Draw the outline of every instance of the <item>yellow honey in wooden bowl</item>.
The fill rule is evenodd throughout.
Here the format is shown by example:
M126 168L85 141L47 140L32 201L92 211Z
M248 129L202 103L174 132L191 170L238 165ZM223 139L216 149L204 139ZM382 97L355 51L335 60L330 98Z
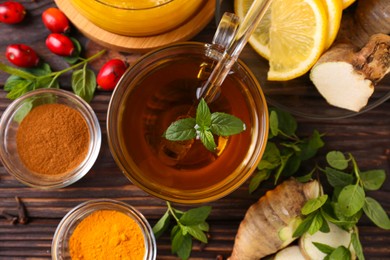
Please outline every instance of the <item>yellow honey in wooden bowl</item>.
M129 36L148 36L160 34L167 32L176 28L190 20L205 4L207 0L128 0L124 1L116 0L71 0L71 2L78 12L97 26L107 31L117 34Z

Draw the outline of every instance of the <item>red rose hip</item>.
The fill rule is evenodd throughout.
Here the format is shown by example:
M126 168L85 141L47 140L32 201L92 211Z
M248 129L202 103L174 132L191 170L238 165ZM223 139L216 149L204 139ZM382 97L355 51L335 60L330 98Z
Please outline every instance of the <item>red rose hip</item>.
M46 45L49 50L54 53L61 56L71 56L73 53L75 49L74 45L71 39L65 35L57 33L52 33L47 37L46 41Z
M112 59L105 63L100 70L97 76L97 83L100 88L106 90L113 90L115 87L117 83L122 76L126 70L127 66L126 63L119 59Z
M17 2L11 1L6 1L8 2L1 3L0 6L0 22L2 22L8 24L15 24L20 22L24 19L26 12L26 11L23 5Z
M7 47L5 54L8 60L12 63L17 66L26 68L31 67L37 66L39 62L39 58L35 51L30 47L26 45L22 44L12 44Z
M56 33L64 33L69 31L70 29L69 21L68 19L62 11L57 8L53 7L46 9L42 14L42 20L44 24L51 32Z

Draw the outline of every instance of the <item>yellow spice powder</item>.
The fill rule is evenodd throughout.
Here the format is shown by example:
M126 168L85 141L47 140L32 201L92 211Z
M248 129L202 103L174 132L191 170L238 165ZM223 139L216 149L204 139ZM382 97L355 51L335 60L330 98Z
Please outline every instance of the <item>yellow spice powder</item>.
M143 259L145 252L144 238L141 230L137 223L132 218L121 212L113 210L101 210L94 212L83 220L78 225L71 236L69 243L71 259L96 260L124 259L133 260Z

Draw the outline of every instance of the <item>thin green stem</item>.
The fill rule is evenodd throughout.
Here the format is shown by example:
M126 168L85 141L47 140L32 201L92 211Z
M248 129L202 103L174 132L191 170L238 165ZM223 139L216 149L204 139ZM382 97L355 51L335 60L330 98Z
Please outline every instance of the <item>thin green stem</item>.
M9 74L13 75L26 79L30 80L34 80L36 77L36 76L32 74L27 72L20 69L15 68L7 65L0 62L0 70L1 70Z
M67 68L60 71L53 72L49 74L40 77L42 77L42 78L54 76L62 74L72 70L81 66L98 57L105 53L106 50L103 50L86 59L84 59L80 62Z
M175 213L170 203L171 202L166 201L167 206L169 211L174 218L177 222L177 223L181 223L180 222Z
M361 185L360 171L359 169L356 161L352 155L353 154L349 154L351 160L353 165L353 170L355 175L357 179L357 184L360 183Z

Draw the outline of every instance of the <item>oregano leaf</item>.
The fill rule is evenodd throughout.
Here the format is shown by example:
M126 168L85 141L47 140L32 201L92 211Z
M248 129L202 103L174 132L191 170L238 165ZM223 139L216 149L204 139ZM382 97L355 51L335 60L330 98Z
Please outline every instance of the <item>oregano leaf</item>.
M321 207L323 205L324 205L328 198L328 195L326 194L319 197L312 199L308 200L302 208L301 210L302 214L307 215L315 211Z
M374 224L383 229L389 230L390 228L390 220L387 214L380 204L374 199L370 197L366 197L363 209L364 212Z
M362 210L364 203L365 205L365 193L363 189L363 188L358 185L348 185L342 189L338 197L338 203L339 209L344 216L350 217L357 213L361 208Z
M331 151L326 155L326 159L329 165L334 168L339 170L343 170L347 168L348 166L348 161L343 153L339 151Z

